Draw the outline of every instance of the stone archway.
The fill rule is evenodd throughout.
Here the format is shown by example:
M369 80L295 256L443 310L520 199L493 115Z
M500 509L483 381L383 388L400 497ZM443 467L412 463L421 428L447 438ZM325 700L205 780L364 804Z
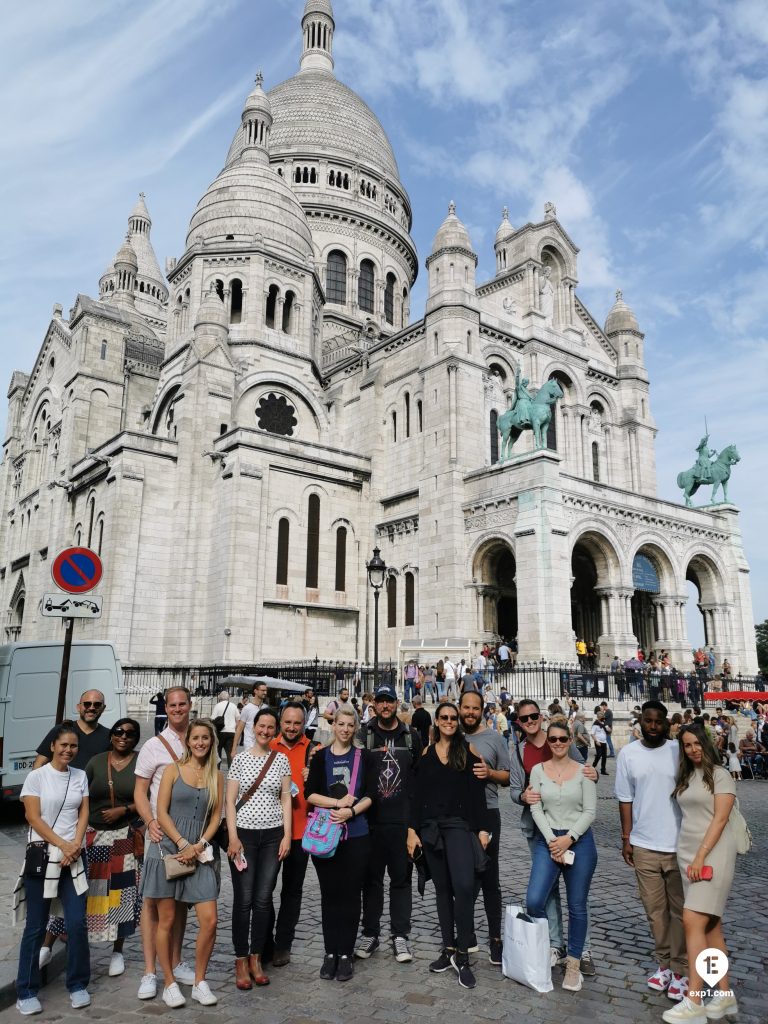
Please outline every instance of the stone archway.
M673 660L679 662L682 655L681 646L683 633L682 620L682 610L685 603L685 595L678 594L675 571L669 556L658 544L648 541L643 543L636 549L631 566L632 578L632 587L630 604L632 629L638 644L648 658L653 651L658 658L663 650L669 652Z
M717 661L729 656L729 647L731 636L730 610L726 600L722 574L711 557L703 553L696 553L689 558L685 573L686 583L693 586L698 610L702 618L704 647L715 649Z
M478 626L483 633L514 640L518 631L518 618L515 556L509 544L501 538L488 541L478 552L474 559L473 580L478 593Z
M628 656L632 646L627 622L626 593L622 585L622 568L616 545L608 536L596 529L589 528L580 534L574 544L571 557L571 620L574 638L596 644L599 661L607 663L617 654Z

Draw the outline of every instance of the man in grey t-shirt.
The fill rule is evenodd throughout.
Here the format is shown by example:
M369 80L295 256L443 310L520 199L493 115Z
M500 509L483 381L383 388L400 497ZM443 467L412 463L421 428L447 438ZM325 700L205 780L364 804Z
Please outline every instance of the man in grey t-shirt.
M510 777L510 758L508 744L501 733L487 728L483 720L484 699L479 692L467 691L462 694L459 707L460 722L469 742L478 755L483 758L484 764L475 766L475 775L486 782L486 799L489 815L493 820L491 831L491 839L485 851L488 858L488 866L483 874L481 884L490 940L490 963L501 964L502 956L501 922L502 912L502 899L499 876L499 854L501 823L498 799L498 786L508 786Z

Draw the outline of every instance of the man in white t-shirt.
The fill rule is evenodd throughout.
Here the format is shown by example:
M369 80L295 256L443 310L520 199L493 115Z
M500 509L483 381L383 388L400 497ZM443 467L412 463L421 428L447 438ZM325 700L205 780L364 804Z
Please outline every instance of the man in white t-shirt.
M639 892L653 936L658 969L648 980L648 987L657 992L664 992L676 1002L682 999L688 988L686 947L682 922L683 890L676 854L680 823L678 803L670 797L675 786L679 755L677 742L668 739L667 709L660 701L650 700L642 705L640 723L642 741L626 744L619 752L616 764L615 794L619 802L624 861L635 870Z
M229 757L230 764L236 755L241 735L243 739L243 750L249 750L255 745L255 738L253 729L255 718L260 708L267 705L267 683L258 683L254 687L250 701L244 705L239 714Z
M165 694L168 726L144 744L139 753L134 771L136 778L134 797L137 811L146 825L146 841L159 843L164 835L157 821L157 798L163 773L167 766L184 755L185 739L191 712L191 696L185 687L171 687ZM157 991L156 964L157 900L145 897L143 901L141 920L141 930L145 964L145 972L138 991L138 999L153 999ZM173 950L174 975L178 983L193 985L195 978L193 968L180 958L187 914L187 904L177 903L173 934Z
M456 682L456 667L449 659L445 659L444 664L445 697L451 697L458 698Z
M232 760L232 748L239 714L236 706L230 699L228 691L224 690L219 693L219 698L210 715L211 719L217 727L219 760L221 760L226 752L230 765ZM222 727L218 728L217 719L222 720Z

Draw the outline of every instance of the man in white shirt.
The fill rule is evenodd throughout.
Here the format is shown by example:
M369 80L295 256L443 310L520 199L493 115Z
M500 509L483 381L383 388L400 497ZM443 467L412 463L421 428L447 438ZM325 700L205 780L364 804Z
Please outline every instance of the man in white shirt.
M238 713L236 705L231 702L229 692L225 690L219 693L219 699L211 713L211 719L217 727L219 760L223 759L225 752L231 765L232 759L232 750L238 719ZM221 728L219 728L218 718L221 722Z
M261 707L267 704L267 683L258 683L254 687L250 701L244 705L239 714L229 757L230 764L236 755L241 735L243 739L243 750L251 749L255 744L253 727L256 716Z
M445 697L451 697L458 698L456 682L456 667L449 659L445 659L444 664Z
M675 786L679 755L677 742L668 739L667 709L660 701L650 700L642 705L640 723L642 741L626 744L619 752L616 764L615 794L619 802L624 861L635 870L639 892L653 936L658 969L648 980L648 987L657 992L664 992L676 1002L682 999L688 988L686 947L682 922L683 890L676 854L680 823L679 808L670 795Z
M164 835L157 821L157 798L163 772L168 765L181 758L186 750L185 739L191 712L191 699L189 691L184 687L172 687L165 693L168 726L144 744L139 753L134 772L136 779L134 796L137 812L146 824L146 842L159 843ZM141 981L138 993L140 999L153 999L157 992L156 963L156 935L158 923L157 900L145 897L143 901L141 920L141 930L146 972ZM180 958L187 914L187 904L177 903L173 934L173 951L174 975L178 983L194 985L195 976L193 968Z

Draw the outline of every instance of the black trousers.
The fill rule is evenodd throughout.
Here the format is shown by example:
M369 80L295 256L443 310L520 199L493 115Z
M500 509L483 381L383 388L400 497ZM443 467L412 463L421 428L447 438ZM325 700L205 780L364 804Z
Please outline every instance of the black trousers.
M440 852L425 844L424 851L435 888L437 910L443 946L449 948L458 943L458 949L464 953L470 947L474 931L474 907L476 891L475 872L475 861L471 832L459 829L446 829L441 832L443 848Z
M601 762L601 772L606 772L608 748L607 744L596 744L596 752L593 761L593 767L597 766L598 762Z
M351 956L354 952L361 912L362 891L370 848L370 837L366 835L340 842L333 857L325 859L312 857L320 885L322 927L326 954L345 955Z
M384 877L387 872L390 880L389 901L391 935L408 937L411 925L412 895L412 864L407 852L407 826L403 824L381 824L374 827L371 832L371 846L363 892L362 931L364 935L379 937L384 906Z
M222 732L218 734L217 751L221 761L226 754L227 762L230 765L232 760L231 753L234 737L234 733L228 732Z
M278 852L283 833L283 826L267 829L250 829L238 828L238 835L243 845L247 866L243 871L239 871L232 860L229 860L233 885L232 934L235 956L239 958L254 954L260 955L263 951L269 928L273 892L279 867Z
M501 824L501 817L499 809L488 809L488 815L492 822L491 828L492 838L485 851L488 858L488 863L486 869L480 879L480 884L488 926L489 938L501 938L502 904L502 897L499 873L499 859Z

